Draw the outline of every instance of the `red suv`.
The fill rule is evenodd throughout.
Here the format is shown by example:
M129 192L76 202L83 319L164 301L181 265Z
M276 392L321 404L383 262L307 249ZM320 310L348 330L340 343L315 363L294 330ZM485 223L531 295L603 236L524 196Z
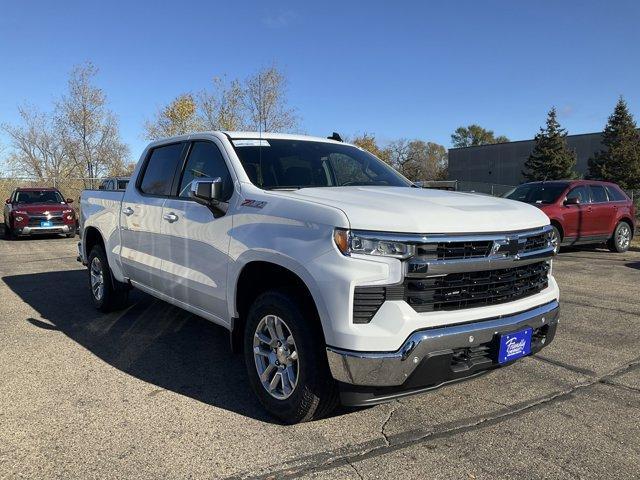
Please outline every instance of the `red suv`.
M56 188L17 188L5 202L4 211L4 229L7 236L13 237L36 234L64 234L68 237L74 236L76 228L76 216L74 211L69 205L73 200L64 198Z
M561 245L569 245L607 243L609 249L615 252L625 252L629 247L634 234L636 221L636 208L631 200L618 185L609 182L580 180L568 181L549 181L525 183L506 195L506 198L522 201L537 206L550 218L553 229L553 243L557 253Z

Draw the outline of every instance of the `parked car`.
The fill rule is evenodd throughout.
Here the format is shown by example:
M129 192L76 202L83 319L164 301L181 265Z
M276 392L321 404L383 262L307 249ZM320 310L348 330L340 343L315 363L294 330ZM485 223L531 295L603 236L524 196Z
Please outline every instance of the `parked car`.
M536 207L495 197L417 188L388 165L360 148L336 140L294 135L222 132L206 132L152 142L143 153L126 191L82 191L80 260L89 267L88 282L96 308L105 311L123 307L132 286L229 329L232 349L243 352L249 381L260 402L272 414L286 422L299 422L326 415L340 399L346 405L372 405L473 377L545 348L553 340L558 320L558 287L551 273L552 250L549 219Z
M4 225L5 235L11 237L26 236L40 234L63 234L70 237L75 236L77 217L70 205L74 200L69 198L65 200L61 193L55 188L16 188L11 195L5 202L4 211Z
M635 231L636 223L636 208L632 201L618 185L610 182L583 180L552 181L524 183L508 194L507 198L524 202L537 206L549 217L553 228L553 242L556 253L562 246L606 243L612 252L624 252L628 250Z
M129 177L109 177L104 179L103 179L99 187L100 190L119 190L124 191L127 186L129 181Z

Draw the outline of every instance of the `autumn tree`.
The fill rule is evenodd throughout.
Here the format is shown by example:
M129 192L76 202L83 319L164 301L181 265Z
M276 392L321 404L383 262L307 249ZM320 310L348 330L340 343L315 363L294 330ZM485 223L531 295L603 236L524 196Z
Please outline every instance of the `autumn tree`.
M458 127L451 136L453 148L484 145L489 144L504 143L509 142L509 139L504 135L495 136L493 130L488 130L476 124L472 124L466 127Z
M199 93L198 97L200 120L206 130L222 130L233 131L244 130L246 121L244 111L244 92L242 86L238 80L233 80L227 84L223 78L217 77L213 79L213 90L209 91L205 90Z
M620 97L613 112L609 118L604 130L602 143L604 148L589 160L589 178L608 180L615 182L625 189L635 189L640 188L640 136L634 119L630 112L624 99Z
M541 127L539 132L535 137L535 147L525 163L525 169L522 173L528 181L567 179L575 177L576 154L568 149L566 141L567 131L561 127L557 119L557 113L554 106L548 113L545 128Z
M145 123L146 137L152 140L189 133L195 131L204 130L204 125L198 115L196 102L192 94L181 94L158 112L154 121L148 121Z
M357 136L351 140L351 143L371 153L380 159L386 162L386 163L390 163L389 153L390 153L388 149L381 148L377 143L375 136L371 134L365 133Z
M286 98L287 81L285 76L274 66L259 71L247 79L245 84L244 103L248 116L248 127L254 130L276 132L285 132L295 130L297 126L297 119L294 109L289 107Z
M90 179L96 178L123 167L129 152L128 148L120 139L118 123L116 117L107 107L106 96L102 89L94 85L94 79L98 72L97 68L90 62L73 68L68 83L68 91L56 105L55 121L60 132L65 151L77 172Z
M279 132L291 131L297 129L297 118L293 109L288 106L286 95L286 77L273 66L259 71L242 82L236 79L229 81L219 77L214 78L211 89L195 93L186 93L177 97L159 111L154 119L145 123L146 138L154 139L202 130L249 130Z

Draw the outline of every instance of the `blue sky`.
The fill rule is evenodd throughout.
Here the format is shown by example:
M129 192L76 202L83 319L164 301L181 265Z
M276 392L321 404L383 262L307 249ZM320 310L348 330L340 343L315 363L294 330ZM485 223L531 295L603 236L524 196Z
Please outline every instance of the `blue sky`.
M601 130L619 95L624 95L637 118L640 113L640 2L561 1L351 2L174 2L0 1L0 122L16 122L18 104L28 102L46 109L64 90L71 66L90 59L101 70L97 82L106 91L111 107L119 118L122 136L136 159L145 143L142 137L142 123L179 93L205 88L216 75L244 78L261 67L275 63L289 78L289 99L301 118L301 129L308 134L325 135L335 131L350 135L369 131L384 142L398 137L426 139L449 146L453 129L474 122L514 140L533 137L551 105L557 106L562 124L573 134Z

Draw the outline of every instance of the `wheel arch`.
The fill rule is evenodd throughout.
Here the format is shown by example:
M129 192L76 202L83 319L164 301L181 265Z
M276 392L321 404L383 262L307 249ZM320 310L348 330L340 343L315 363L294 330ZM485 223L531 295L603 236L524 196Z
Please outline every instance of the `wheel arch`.
M303 267L294 265L289 262L277 261L270 259L253 259L244 264L237 274L233 290L229 299L233 308L231 334L231 344L233 351L240 351L242 347L242 338L246 317L253 302L260 294L266 291L279 288L293 290L296 294L298 299L302 300L304 307L310 309L314 315L314 321L320 321L321 332L324 336L323 318L326 314L322 302L318 297L317 290L315 283L308 272Z
M554 218L553 217L550 221L551 225L557 228L560 234L560 239L561 243L564 238L565 234L564 230L560 221Z
M614 232L611 234L613 235L615 234L615 230L617 226L620 222L624 222L628 224L630 228L631 232L631 238L635 238L635 234L633 222L631 218L627 216L622 216L617 222L615 227L614 228Z
M84 256L85 261L88 261L89 254L95 245L100 245L105 249L105 242L103 237L100 231L95 227L90 226L85 228L82 240L83 244Z

